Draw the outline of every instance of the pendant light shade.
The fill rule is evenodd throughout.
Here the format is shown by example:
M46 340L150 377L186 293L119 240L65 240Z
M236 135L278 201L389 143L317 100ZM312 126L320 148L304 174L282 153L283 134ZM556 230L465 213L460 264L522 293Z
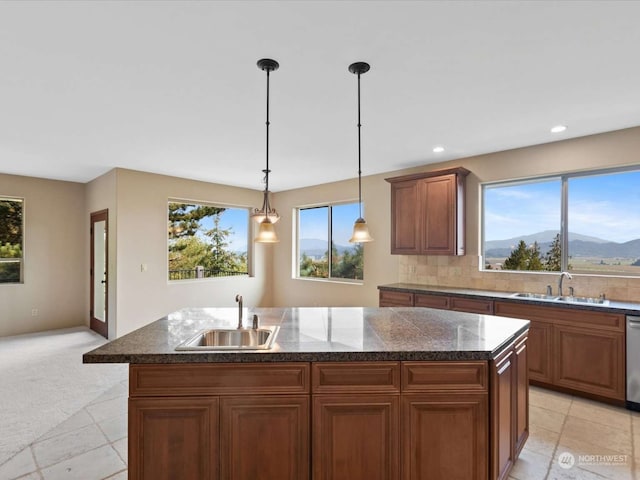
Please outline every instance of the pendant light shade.
M349 71L352 73L357 75L358 95L358 121L357 125L358 129L358 171L359 217L355 222L352 236L349 240L350 243L359 243L370 242L374 240L371 236L366 222L362 216L361 160L361 131L360 98L360 76L370 70L370 65L364 62L357 62L349 65Z
M275 243L279 241L274 228L274 224L279 220L279 216L275 209L271 207L269 199L270 192L269 189L269 176L270 172L269 165L269 86L270 72L277 70L280 67L277 61L270 59L262 59L257 62L258 67L262 70L266 72L267 83L266 106L266 168L262 171L264 174L265 187L263 195L263 203L260 209L256 208L250 216L259 223L258 232L255 241L261 243Z

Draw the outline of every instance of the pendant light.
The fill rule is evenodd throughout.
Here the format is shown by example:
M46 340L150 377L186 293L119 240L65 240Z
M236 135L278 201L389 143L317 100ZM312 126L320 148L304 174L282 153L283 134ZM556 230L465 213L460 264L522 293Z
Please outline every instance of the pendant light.
M351 243L357 243L370 242L374 240L370 235L368 227L362 215L361 174L361 131L360 108L360 76L370 70L370 65L364 62L357 62L349 65L349 71L354 74L357 74L358 94L358 121L357 125L358 129L358 176L359 210L359 216L354 225L353 234L349 241Z
M262 59L257 62L257 66L267 74L266 117L266 168L262 171L265 175L265 187L262 207L253 211L251 217L259 223L258 233L254 242L265 243L275 243L279 241L274 228L274 224L279 220L279 216L275 209L270 206L269 197L269 175L270 173L269 164L269 84L270 72L278 69L279 65L277 61L270 59Z

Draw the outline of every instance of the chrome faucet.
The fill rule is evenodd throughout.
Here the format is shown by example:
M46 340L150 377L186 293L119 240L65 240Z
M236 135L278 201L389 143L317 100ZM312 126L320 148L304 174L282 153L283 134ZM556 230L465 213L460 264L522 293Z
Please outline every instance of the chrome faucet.
M562 272L560 275L560 276L558 284L558 294L559 296L563 296L562 288L563 280L565 276L570 280L572 279L572 277L570 273L566 272Z
M235 300L238 304L239 310L238 324L237 328L242 330L243 326L242 324L243 318L243 298L241 295L237 294L235 298Z

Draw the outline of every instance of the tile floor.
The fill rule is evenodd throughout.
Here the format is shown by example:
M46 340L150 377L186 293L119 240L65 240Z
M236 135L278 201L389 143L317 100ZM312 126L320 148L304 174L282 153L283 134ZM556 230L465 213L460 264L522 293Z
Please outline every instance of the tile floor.
M530 393L530 436L510 476L510 480L640 480L640 414L575 397L532 387ZM85 407L66 421L56 427L0 467L0 479L39 480L127 480L127 381L125 380Z

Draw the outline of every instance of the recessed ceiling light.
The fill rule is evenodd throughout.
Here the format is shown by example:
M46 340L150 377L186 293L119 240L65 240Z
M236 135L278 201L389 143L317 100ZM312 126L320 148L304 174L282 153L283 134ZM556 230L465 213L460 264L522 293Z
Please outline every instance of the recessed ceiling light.
M440 146L437 146L433 148L433 152L436 153L440 153L444 151L445 150L444 147Z
M565 125L557 125L553 127L550 129L551 133L560 133L565 131L566 129L567 131L567 126Z

